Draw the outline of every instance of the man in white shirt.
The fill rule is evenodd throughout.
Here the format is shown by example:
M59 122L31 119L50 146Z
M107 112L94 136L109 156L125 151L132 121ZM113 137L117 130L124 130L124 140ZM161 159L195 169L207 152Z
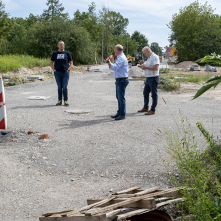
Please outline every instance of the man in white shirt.
M157 105L158 100L158 96L157 92L159 80L159 66L160 62L159 60L159 56L157 55L153 52L151 50L148 46L145 46L142 51L143 51L143 54L148 58L144 65L140 65L139 67L143 70L144 70L146 79L143 93L144 97L144 107L140 110L137 112L146 112L145 115L151 115L155 114L155 110ZM149 108L149 94L151 93L152 101L152 105L150 110Z

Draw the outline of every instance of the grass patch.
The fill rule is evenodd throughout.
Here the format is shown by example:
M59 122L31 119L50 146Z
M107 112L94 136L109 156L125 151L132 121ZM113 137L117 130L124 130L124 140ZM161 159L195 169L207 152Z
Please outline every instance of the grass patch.
M208 147L203 147L198 145L194 134L192 128L187 119L182 118L182 128L178 130L180 132L167 132L167 143L168 145L167 150L174 161L174 167L178 168L180 176L179 181L173 176L170 181L178 187L182 186L186 187L181 193L183 198L185 198L185 203L180 205L179 208L181 210L184 217L187 215L192 214L192 218L184 219L183 220L205 221L216 220L221 220L221 142L217 137L216 141L213 136L203 127L202 123L197 123L198 128L207 141Z
M22 67L29 68L38 67L42 67L49 66L50 59L44 59L36 58L32 56L26 55L0 55L0 71L1 73L5 73L11 71L13 71L17 69Z

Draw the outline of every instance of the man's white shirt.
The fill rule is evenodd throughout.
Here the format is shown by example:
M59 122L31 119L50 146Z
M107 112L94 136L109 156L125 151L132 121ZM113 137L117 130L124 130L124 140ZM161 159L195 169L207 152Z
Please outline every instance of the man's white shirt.
M159 56L157 55L153 52L152 52L151 56L150 56L144 64L144 65L148 67L152 67L156 65L156 64L160 64ZM146 77L154 77L159 76L159 67L157 71L155 71L146 69L144 70L145 76Z

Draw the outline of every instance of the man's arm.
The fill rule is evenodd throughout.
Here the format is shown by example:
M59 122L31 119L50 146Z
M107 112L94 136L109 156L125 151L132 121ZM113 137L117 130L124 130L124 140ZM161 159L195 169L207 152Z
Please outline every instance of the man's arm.
M159 68L159 64L157 64L151 67L148 67L144 65L140 65L139 67L143 70L148 69L148 70L157 71Z
M55 72L56 71L53 64L55 62L51 60L50 62L50 66L53 71Z
M121 66L122 68L123 63L124 65L124 60L122 58L118 58L115 64L113 64L109 61L108 65L111 70L118 70Z
M73 65L73 61L69 61L69 67L67 71L69 72L71 69Z

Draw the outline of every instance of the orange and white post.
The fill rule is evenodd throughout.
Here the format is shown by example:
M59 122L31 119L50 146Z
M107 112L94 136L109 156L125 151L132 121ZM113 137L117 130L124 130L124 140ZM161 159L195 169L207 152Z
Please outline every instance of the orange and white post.
M0 77L0 130L6 130L7 128L7 119L6 112L5 97L5 93L3 81L1 75Z

